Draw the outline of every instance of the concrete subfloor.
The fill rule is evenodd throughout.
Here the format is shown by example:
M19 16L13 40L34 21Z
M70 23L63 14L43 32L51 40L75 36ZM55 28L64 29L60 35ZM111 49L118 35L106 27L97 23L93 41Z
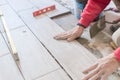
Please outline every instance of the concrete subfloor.
M98 58L100 58L104 56L106 56L113 52L114 51L111 46L110 43L112 40L111 36L112 36L113 33L110 30L110 28L111 24L106 24L106 28L104 29L100 32L93 38L91 40L89 30L90 27L86 29L85 30L81 37L78 40L77 38L78 42L79 42L91 52ZM71 11L71 13L64 15L53 18L55 19L52 19L66 31L71 29L76 26L76 25L78 22L78 21L75 17L73 12L74 10L73 11L74 7L74 1L72 0L55 0L64 6L70 9ZM108 21L112 21L116 19L117 19L118 16L120 16L120 14L115 13L111 11L106 11L108 12L104 12L105 17L106 15L106 20ZM109 7L115 8L115 6L113 2L111 2L106 8L106 9L111 8Z

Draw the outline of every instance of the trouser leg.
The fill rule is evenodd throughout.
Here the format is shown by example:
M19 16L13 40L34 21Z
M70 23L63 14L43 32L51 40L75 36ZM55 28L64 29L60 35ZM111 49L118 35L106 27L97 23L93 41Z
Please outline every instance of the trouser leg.
M85 5L82 3L78 2L75 0L74 1L75 5L74 9L74 13L77 19L80 19L81 18L81 14L83 11Z

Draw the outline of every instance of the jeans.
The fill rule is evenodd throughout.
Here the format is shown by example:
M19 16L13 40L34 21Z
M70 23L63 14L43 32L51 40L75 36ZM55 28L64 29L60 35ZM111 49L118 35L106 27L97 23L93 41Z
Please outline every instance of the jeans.
M75 0L74 1L75 4L74 13L77 19L80 19L82 17L80 16L83 11L84 8L86 4L81 2L78 2ZM86 1L86 3L87 3L87 2Z
M88 2L81 3L83 2L78 2L75 0L74 1L75 5L74 12L75 15L78 20L81 18L81 14L83 11L87 3ZM94 21L96 21L100 18L98 17L101 17L103 16L102 12L99 16L94 19Z

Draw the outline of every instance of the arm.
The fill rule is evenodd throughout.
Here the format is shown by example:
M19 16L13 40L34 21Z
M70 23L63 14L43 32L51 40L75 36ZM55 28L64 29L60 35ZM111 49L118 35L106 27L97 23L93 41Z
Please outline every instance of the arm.
M86 27L100 14L109 3L111 0L88 0L88 2L81 16L81 19L79 20L79 24L81 24L85 26Z
M84 28L85 28L99 15L105 7L109 4L110 0L88 0L88 2L83 12L80 20L79 21L78 26L66 32L62 33L59 34L54 37L55 39L59 40L63 40L72 41L79 37L80 37L84 30Z
M84 71L84 73L89 73L87 74L86 74L82 80L108 80L109 75L110 75L114 72L119 68L120 64L116 58L115 58L114 54L111 54L106 57L102 58L95 63L97 64L95 64Z

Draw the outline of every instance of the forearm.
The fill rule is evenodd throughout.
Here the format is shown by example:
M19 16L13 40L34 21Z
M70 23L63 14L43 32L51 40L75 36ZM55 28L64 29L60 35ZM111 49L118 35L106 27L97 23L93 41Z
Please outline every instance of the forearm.
M96 17L100 14L109 3L111 0L103 0L105 1L101 0L88 0L88 2L81 16L81 19L79 20L79 24L81 24L87 27Z
M119 62L120 62L120 47L118 48L114 51L114 55Z

